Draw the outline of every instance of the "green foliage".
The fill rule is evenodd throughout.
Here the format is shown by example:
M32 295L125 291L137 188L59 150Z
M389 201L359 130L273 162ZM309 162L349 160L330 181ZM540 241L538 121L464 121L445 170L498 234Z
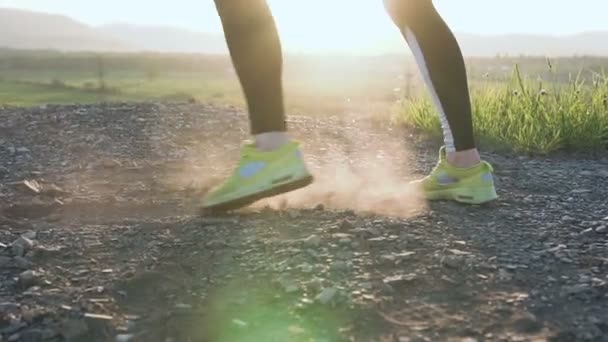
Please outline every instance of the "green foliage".
M494 84L473 88L471 92L475 133L480 142L496 147L522 152L546 153L561 150L580 150L584 151L605 150L608 146L608 78L602 74L596 74L592 82L585 82L578 77L565 84L544 82L540 80L534 81L524 78L516 66L510 80L504 84ZM439 120L430 99L426 96L404 103L400 108L400 117L407 124L435 136L441 136Z

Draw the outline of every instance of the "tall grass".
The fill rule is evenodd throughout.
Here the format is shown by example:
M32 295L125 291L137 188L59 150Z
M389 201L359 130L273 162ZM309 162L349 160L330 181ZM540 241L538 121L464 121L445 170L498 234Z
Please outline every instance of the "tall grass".
M493 147L520 152L547 153L560 150L581 151L606 150L608 146L608 77L603 73L596 73L590 82L583 81L580 76L572 77L568 83L561 83L538 79L532 80L524 78L516 66L509 80L503 84L489 84L471 89L473 113L473 124L477 140L482 144L487 144ZM399 116L405 124L435 136L441 136L440 123L430 98L426 95L419 98L402 102L399 108ZM549 61L549 69L553 72L553 67Z

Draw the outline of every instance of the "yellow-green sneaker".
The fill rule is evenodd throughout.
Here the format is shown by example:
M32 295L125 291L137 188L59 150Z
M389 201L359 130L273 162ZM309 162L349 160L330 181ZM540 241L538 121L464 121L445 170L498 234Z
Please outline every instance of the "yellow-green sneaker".
M445 147L441 147L439 154L439 161L428 177L410 183L420 189L427 200L452 200L463 203L474 204L481 204L492 201L498 198L494 184L493 167L487 162L483 161L479 164L473 167L464 169L454 167L447 162L446 156Z
M212 190L203 201L202 210L206 212L228 211L242 208L262 199L275 196L302 188L312 183L313 177L307 169L297 142L291 141L275 151L259 151L253 143L243 146L238 167L226 181L216 189Z

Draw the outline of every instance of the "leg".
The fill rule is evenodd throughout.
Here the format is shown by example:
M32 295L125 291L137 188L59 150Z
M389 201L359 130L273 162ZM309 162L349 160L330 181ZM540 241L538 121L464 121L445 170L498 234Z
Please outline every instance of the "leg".
M282 83L282 50L274 19L265 0L215 0L215 4L222 23L228 48L248 106L251 133L255 136L258 147L264 150L273 150L287 142Z
M475 146L472 123L471 108L466 71L463 57L458 44L452 32L437 12L431 0L384 0L385 6L391 17L401 31L413 52L422 74L431 93L434 104L438 111L444 135L444 140L448 160L456 166L469 167L480 162L480 158Z
M445 145L441 152L438 164L431 174L415 184L420 184L424 193L428 199L450 199L462 202L477 204L487 202L497 198L492 175L493 170L489 163L481 161L475 142L473 132L471 106L465 64L460 48L455 37L434 7L431 0L384 0L385 6L391 17L398 26L413 52L439 114L444 136Z
M246 99L249 113L251 134L255 136L255 144L244 145L239 165L231 176L220 186L209 194L204 201L203 209L207 211L224 211L238 209L265 198L281 194L301 188L309 184L314 180L305 165L297 143L288 138L285 119L282 83L282 56L281 45L274 20L265 0L215 0L215 4L223 26L226 40L234 66Z

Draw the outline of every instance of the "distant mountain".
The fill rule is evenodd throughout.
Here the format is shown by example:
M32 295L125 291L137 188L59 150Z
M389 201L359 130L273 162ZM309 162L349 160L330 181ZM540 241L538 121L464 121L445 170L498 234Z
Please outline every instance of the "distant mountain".
M0 47L27 49L52 49L68 51L79 50L106 51L145 51L199 53L227 53L227 48L222 33L202 33L172 27L152 26L138 26L125 23L105 25L100 27L92 27L65 16L12 9L0 8ZM465 55L473 57L494 56L498 54L514 56L523 55L561 56L584 55L597 55L608 56L608 31L606 32L590 32L567 36L554 36L521 34L499 35L476 35L464 33L457 33L457 38ZM362 42L362 46L370 46L366 49L375 53L409 53L406 45L398 35L394 35L385 41L373 42ZM283 47L286 53L300 52L291 42L283 42ZM350 51L334 51L341 52L364 53L365 49L355 48Z
M112 24L99 27L98 30L119 39L127 42L136 48L148 51L166 52L207 53L218 53L222 54L227 53L227 49L223 35L197 32L172 27L152 26L138 26L122 23L124 24Z
M91 27L65 16L12 9L0 8L0 47L6 47L20 49L54 49L67 51L78 50L90 50L123 51L129 49L128 45Z
M456 34L460 43L464 54L470 56L492 56L498 54L508 54L512 56L523 55L536 55L561 56L584 55L600 55L604 56L608 55L608 45L604 42L608 42L608 32L587 32L578 34L565 36L534 35L526 34L515 34L488 36L468 34Z

